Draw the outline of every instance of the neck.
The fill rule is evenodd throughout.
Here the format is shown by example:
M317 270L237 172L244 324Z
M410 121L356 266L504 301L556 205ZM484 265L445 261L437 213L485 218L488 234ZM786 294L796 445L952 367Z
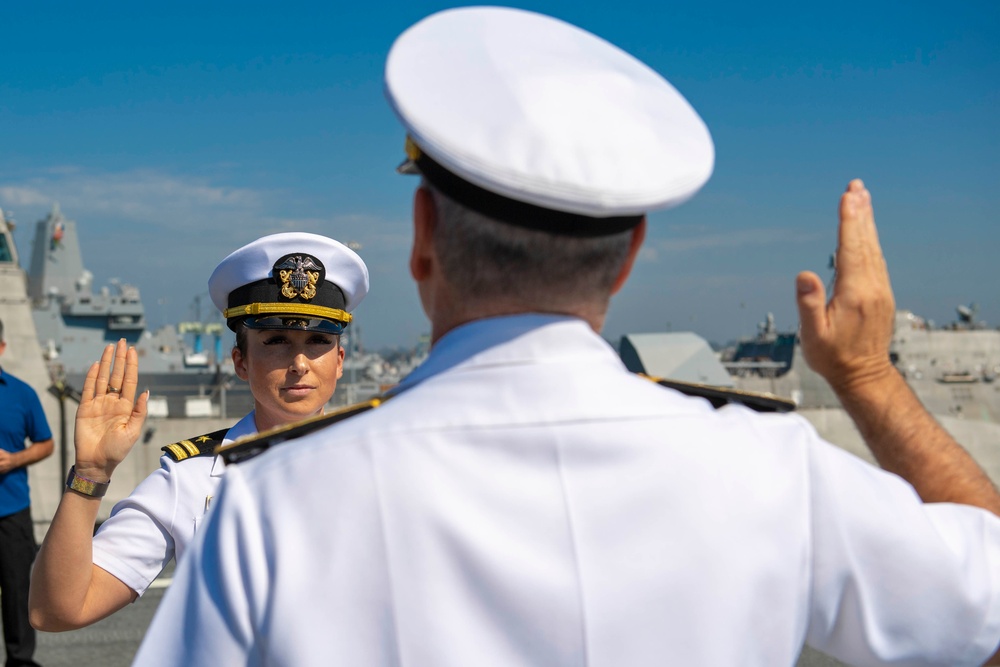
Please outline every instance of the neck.
M483 303L459 304L451 303L446 307L438 308L431 314L432 328L431 341L432 345L447 333L460 326L482 319L505 316L529 314L543 314L567 316L584 320L596 333L600 333L603 327L607 310L607 303L600 307L595 304L559 309L540 307L520 303L515 299L499 299Z

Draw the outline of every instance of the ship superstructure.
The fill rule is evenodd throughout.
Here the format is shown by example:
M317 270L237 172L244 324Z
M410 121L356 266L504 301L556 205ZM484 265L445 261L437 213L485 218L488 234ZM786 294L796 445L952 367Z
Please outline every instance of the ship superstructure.
M1000 383L996 382L1000 369L1000 330L988 328L984 323L975 322L975 307L959 306L957 321L943 328L936 328L922 318L907 310L898 311L891 349L892 360L928 409L935 414L944 414L964 419L1000 423Z
M75 222L64 217L57 204L45 219L37 222L28 279L28 295L32 302L36 329L47 358L62 365L65 372L76 374L88 367L105 344L124 338L132 345L136 345L146 328L145 312L137 287L117 282L93 292L93 275L83 265Z
M890 359L926 407L935 415L1000 424L1000 382L996 381L1000 371L1000 330L975 321L973 307L959 306L957 321L939 328L908 310L897 310L890 350ZM795 331L780 333L771 325L762 328L756 337L741 341L723 360L738 387L753 391L765 391L792 398L802 409L839 407L839 402L825 381L806 365Z
M153 331L148 329L144 306L138 287L115 279L107 285L95 290L93 274L84 266L76 222L63 215L56 204L47 217L36 223L27 288L39 342L53 378L63 379L72 387L81 387L88 368L100 355L105 346L123 338L138 351L140 367L140 385L151 390L150 414L162 417L203 417L242 414L253 407L244 385L233 377L230 360L220 353L222 327L217 323L190 322L165 326ZM204 352L201 347L202 334L216 336L214 355ZM184 335L194 335L195 345L190 347Z

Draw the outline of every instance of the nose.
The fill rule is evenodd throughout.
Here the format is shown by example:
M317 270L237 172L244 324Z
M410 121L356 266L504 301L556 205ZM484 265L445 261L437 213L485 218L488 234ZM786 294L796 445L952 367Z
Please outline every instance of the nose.
M290 372L301 375L305 375L308 371L308 357L303 353L296 353L292 359L289 368Z

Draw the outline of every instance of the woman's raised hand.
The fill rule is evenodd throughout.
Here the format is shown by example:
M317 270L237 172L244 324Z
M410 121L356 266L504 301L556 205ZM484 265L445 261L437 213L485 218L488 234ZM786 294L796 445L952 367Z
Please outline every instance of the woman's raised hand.
M100 361L93 364L87 373L75 422L76 471L78 475L97 482L107 482L113 471L129 452L139 437L147 412L148 391L143 392L136 398L138 379L138 357L134 347L128 347L125 340L121 338L116 345L107 345Z

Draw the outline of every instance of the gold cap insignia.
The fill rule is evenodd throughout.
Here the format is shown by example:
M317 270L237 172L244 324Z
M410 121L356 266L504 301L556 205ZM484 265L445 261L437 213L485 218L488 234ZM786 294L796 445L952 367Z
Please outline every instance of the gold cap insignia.
M306 255L293 255L284 258L275 265L273 272L281 281L281 294L287 298L292 299L299 296L308 301L317 295L316 286L322 276L323 268L314 257Z

